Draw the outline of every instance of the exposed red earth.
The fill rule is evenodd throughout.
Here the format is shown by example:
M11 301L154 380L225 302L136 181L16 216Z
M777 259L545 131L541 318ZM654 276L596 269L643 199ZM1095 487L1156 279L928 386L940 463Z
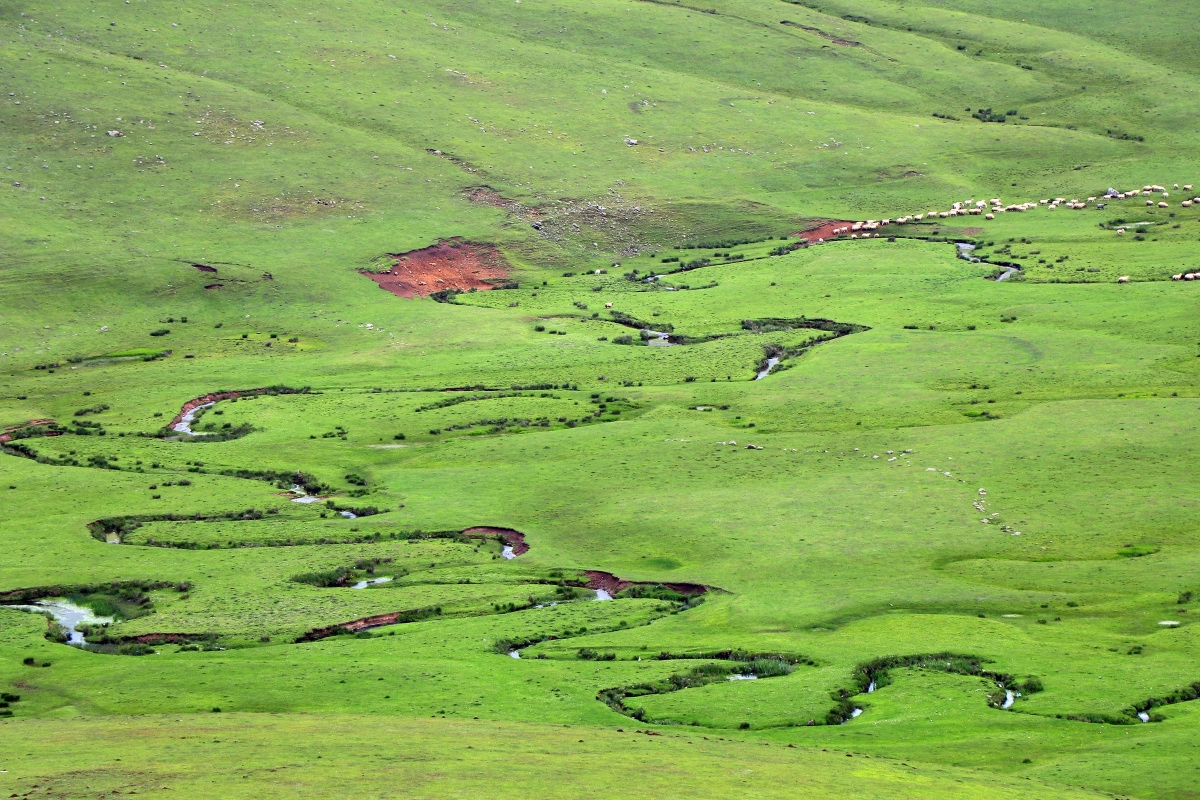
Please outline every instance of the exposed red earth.
M314 629L296 639L296 643L313 642L335 635L341 631L356 632L387 625L397 624L401 618L411 614L411 611L398 611L366 617L322 628Z
M499 250L492 245L466 242L456 238L440 241L430 247L390 256L394 261L392 269L386 272L362 271L385 290L399 297L412 298L450 289L465 291L469 289L487 290L507 279L512 270Z
M588 579L586 587L592 589L601 589L614 596L619 592L632 586L644 585L651 586L661 585L666 588L684 595L697 595L704 594L711 588L704 585L688 583L672 583L652 581L629 581L603 571L589 570L584 573Z
M241 391L231 391L211 393L188 401L182 406L180 411L167 426L172 428L181 422L185 414L203 405L229 399L238 398L246 394L256 394L262 390L245 390Z
M809 243L816 243L819 238L827 241L835 238L834 230L843 227L851 226L855 223L851 221L840 221L835 220L823 222L816 226L793 235L795 235Z
M183 417L189 412L201 406L224 400L268 394L287 394L306 393L307 389L298 391L284 387L268 387L242 390L214 392L190 400L183 404L179 412L167 426L173 430L176 425L183 421Z
M512 529L487 526L476 526L465 529L460 532L467 536L497 537L513 548L513 556L519 556L529 551L529 547L524 538L524 534Z
M30 427L52 424L56 421L52 419L35 419L21 424L5 427L2 433L0 433L0 443L4 443L12 441L14 432ZM56 436L61 434L57 431L51 431L46 433L47 436Z

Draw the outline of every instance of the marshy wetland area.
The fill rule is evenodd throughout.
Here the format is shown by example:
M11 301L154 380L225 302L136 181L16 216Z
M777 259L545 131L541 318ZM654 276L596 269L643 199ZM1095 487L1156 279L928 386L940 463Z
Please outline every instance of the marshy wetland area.
M1189 2L1105 0L710 0L288 3L25 2L0 8L0 704L0 797L507 797L1148 798L1200 798L1200 148L1200 41Z

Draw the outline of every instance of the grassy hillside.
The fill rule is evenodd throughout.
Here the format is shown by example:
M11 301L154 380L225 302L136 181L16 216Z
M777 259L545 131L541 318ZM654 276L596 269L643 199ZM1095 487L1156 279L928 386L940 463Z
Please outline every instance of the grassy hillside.
M883 0L354 4L231 3L215 6L108 0L85 6L35 2L0 12L0 155L0 451L0 790L24 792L288 796L493 794L550 797L628 790L631 771L653 793L919 797L1195 797L1199 642L1189 619L1200 589L1195 482L1200 379L1196 244L1200 236L1196 45L1187 4L894 2ZM28 605L58 599L87 610L83 645ZM418 296L400 297L377 286L404 273Z

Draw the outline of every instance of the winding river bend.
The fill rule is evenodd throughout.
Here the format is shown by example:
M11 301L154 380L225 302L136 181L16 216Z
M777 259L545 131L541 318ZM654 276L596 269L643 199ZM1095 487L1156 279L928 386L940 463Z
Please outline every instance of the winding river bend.
M755 380L760 380L766 377L776 365L778 365L781 359L778 357L771 357L767 359L766 366L756 374Z
M195 436L209 435L210 434L196 432L191 429L191 423L195 421L197 414L203 410L213 407L216 403L213 401L196 406L182 413L178 422L172 425L172 430L177 432Z
M101 624L111 624L114 620L110 617L99 617L86 607L79 606L64 599L47 599L36 601L32 604L12 605L3 606L33 613L44 614L49 613L57 623L68 631L68 644L79 646L85 645L84 635L76 628L82 624L96 625Z

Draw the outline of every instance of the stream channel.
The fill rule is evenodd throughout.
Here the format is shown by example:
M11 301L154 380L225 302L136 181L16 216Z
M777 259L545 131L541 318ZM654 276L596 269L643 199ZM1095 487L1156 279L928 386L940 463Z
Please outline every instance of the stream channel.
M11 605L5 607L40 614L48 613L63 627L68 631L68 644L80 646L85 643L83 634L76 629L79 624L112 624L114 618L96 616L90 609L76 605L64 599L46 599L37 601L33 604Z
M178 423L173 426L174 431L190 435L199 436L208 435L210 434L194 432L191 428L191 423L195 420L197 413L214 406L216 402L212 402L198 406L186 412Z
M766 366L756 374L755 380L760 380L766 377L776 365L780 362L780 358L776 357L771 357L767 359Z

